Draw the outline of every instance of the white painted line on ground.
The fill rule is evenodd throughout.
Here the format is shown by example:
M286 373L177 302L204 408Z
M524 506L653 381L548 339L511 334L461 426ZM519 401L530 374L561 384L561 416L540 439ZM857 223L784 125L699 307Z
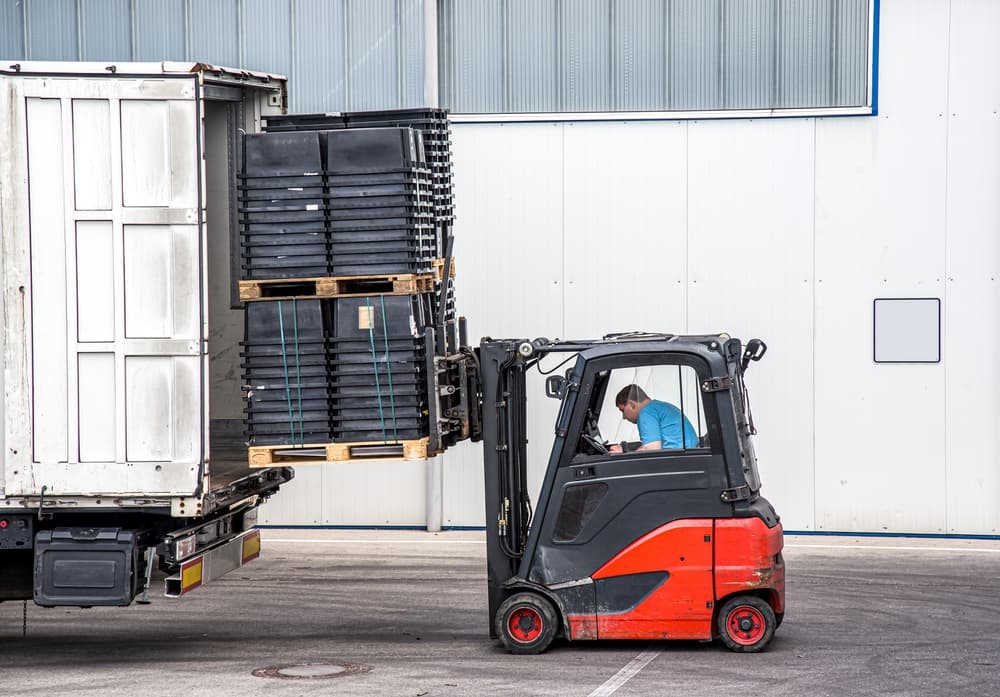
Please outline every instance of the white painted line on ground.
M265 533L264 540L267 544L288 543L347 544L390 544L397 545L420 544L463 544L484 545L485 541L481 540L413 539L402 538L398 539L332 539L318 538L314 539L304 538L269 538Z
M609 697L636 675L659 655L663 651L651 648L645 650L614 675L588 695L588 697Z
M797 548L828 549L836 550L841 549L881 551L908 551L963 552L1000 554L1000 548L980 548L946 547L900 546L858 545L831 545L809 544L785 544L784 547L793 549Z

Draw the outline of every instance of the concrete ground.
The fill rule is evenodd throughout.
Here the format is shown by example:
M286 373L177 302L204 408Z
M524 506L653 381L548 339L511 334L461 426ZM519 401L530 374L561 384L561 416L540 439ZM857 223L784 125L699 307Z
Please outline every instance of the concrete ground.
M177 695L247 696L380 695L419 697L498 695L660 696L759 695L819 696L828 695L1000 695L1000 541L786 537L787 615L768 651L755 655L732 654L718 645L659 642L557 644L542 656L512 657L488 639L482 533L459 532L264 530L264 557L179 601L158 597L152 605L125 608L47 609L27 605L27 635L22 637L22 603L0 603L0 693L3 697ZM312 663L362 666L337 677L294 679L254 676L254 670Z

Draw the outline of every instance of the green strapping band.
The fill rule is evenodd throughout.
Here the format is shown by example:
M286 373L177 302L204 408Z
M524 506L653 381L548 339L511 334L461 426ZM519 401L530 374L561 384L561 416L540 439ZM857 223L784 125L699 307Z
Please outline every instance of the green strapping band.
M295 353L296 378L298 398L299 424L299 433L301 444L305 445L304 430L304 422L302 402L302 389L300 359L299 341L297 327L297 301L293 297L293 323L294 331ZM293 435L293 446L294 444L294 433Z
M392 375L390 358L386 318L384 300L384 296L380 296L382 313L383 333L387 371L389 392L394 434L395 440L399 441L394 396L394 391L392 381Z
M282 301L277 301L278 309L279 328L281 343L281 349L286 395L286 402L288 406L289 422L290 427L292 444L294 445L295 439L295 430L293 410L291 396L291 390L288 366L283 318L283 314Z
M379 412L381 425L381 429L383 434L383 442L388 442L382 403L382 397L379 379L377 361L375 348L373 324L373 316L372 307L370 301L370 296L365 296L368 313L368 317L370 345L373 363L376 391L377 389Z

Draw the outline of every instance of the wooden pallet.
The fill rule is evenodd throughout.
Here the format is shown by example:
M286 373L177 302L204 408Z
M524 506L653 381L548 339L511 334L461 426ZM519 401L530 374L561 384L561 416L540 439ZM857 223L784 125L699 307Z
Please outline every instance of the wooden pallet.
M428 451L429 438L423 438L416 440L405 440L386 443L378 442L349 442L292 446L286 445L253 446L248 449L248 458L250 467L255 468L282 465L296 466L340 462L375 462L409 460L423 460L438 454Z
M433 262L437 279L439 281L443 280L444 263L444 259L440 258L438 259L434 259ZM455 258L452 256L450 265L449 278L451 279L455 279L456 269Z
M433 291L434 284L440 276L434 272L425 274L404 274L316 278L257 280L244 280L239 282L240 301L281 300L296 298L326 298L383 295L411 295Z

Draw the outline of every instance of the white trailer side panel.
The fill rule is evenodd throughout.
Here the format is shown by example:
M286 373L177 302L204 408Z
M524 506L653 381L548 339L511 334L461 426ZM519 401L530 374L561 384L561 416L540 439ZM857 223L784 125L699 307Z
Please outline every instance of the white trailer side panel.
M5 290L5 423L4 494L10 496L91 494L191 495L198 487L205 418L202 337L199 128L196 77L57 77L5 77L3 90L5 175L3 235Z

